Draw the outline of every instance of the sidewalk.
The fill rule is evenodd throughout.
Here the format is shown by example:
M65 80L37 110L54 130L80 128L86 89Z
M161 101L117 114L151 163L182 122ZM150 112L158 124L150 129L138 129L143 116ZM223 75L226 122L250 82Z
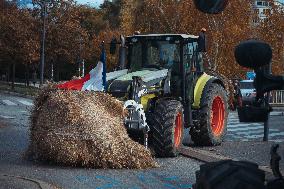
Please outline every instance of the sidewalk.
M37 82L34 86L33 83L32 84L31 82L29 86L33 87L40 88L40 84L38 83ZM26 86L26 84L25 83L21 83L15 82L16 85L21 85Z
M0 92L3 93L9 94L17 96L32 98L37 95L37 94L39 90L39 86L38 83L35 87L33 86L26 87L24 83L15 83L15 87L12 91L11 87L11 83L3 82L0 81Z

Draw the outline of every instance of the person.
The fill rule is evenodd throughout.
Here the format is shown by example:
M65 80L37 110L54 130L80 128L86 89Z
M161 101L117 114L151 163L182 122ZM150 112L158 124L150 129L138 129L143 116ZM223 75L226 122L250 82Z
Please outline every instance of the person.
M207 61L207 65L205 67L209 69L209 70L212 69L211 63L208 55L207 54L206 45L207 47L206 32L207 30L204 28L202 28L200 34L199 32L198 42L197 40L198 44L198 49L199 55L202 56L202 59L203 60L202 65L199 66L203 68L204 61L204 59L206 63ZM201 57L198 57L200 58L201 58Z
M240 84L238 80L234 80L234 104L235 108L240 107L242 107L242 96L240 88Z
M206 29L204 28L202 28L200 34L199 32L198 43L198 51L201 52L206 52L206 36L205 32L206 34Z

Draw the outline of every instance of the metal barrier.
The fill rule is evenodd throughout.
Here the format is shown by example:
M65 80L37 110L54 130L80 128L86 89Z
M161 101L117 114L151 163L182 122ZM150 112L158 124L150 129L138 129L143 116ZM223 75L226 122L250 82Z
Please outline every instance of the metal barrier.
M284 90L281 90L277 91L272 91L271 94L270 104L273 106L283 106L284 108Z

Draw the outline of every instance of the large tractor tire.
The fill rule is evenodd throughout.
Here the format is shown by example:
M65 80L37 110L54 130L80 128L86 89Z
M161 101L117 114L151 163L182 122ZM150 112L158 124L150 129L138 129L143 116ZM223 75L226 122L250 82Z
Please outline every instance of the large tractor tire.
M264 189L265 187L264 180L265 182L265 173L259 169L257 164L252 163L243 161L238 161L226 160L224 161L204 164L200 166L200 170L196 172L196 184L194 184L193 189L229 189L227 188L234 189Z
M163 99L165 100L160 100L157 104L155 109L152 115L151 123L150 127L152 135L151 143L156 156L161 157L174 157L178 155L180 148L182 144L183 136L184 121L183 112L183 106L179 101L170 99Z
M226 135L227 129L228 106L228 102L226 92L224 88L220 85L216 83L209 83L204 89L201 100L200 105L200 110L193 114L194 121L194 125L190 131L191 138L196 145L218 145L222 142L225 135Z

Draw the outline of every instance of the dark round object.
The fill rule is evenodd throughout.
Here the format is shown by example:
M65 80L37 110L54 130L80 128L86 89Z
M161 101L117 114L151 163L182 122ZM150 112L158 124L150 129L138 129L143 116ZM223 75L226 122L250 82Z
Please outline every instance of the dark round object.
M266 186L267 189L283 189L284 187L284 180L283 178L279 178L277 179L268 181L267 185Z
M255 69L265 65L267 65L271 62L272 56L272 50L269 44L266 43L262 41L256 40L248 40L240 43L235 49L235 58L238 64L244 67L249 68Z
M157 104L153 114L150 127L152 135L152 146L155 152L156 156L161 157L174 157L178 155L180 147L182 146L184 121L183 112L183 107L180 101L169 99L161 99Z
M201 107L199 111L194 113L194 120L198 120L191 129L190 132L191 138L196 145L218 145L222 142L227 130L228 105L227 100L227 96L225 90L221 85L214 83L208 83L204 89L201 100L200 107Z
M228 0L194 0L195 5L197 8L199 10L205 13L213 14L217 14L223 11L228 4Z
M194 184L193 189L229 189L227 188L234 189L264 189L265 187L264 183L265 175L264 171L260 170L257 164L252 163L243 161L238 161L226 160L222 161L204 164L200 166L200 171L196 171L196 184Z

